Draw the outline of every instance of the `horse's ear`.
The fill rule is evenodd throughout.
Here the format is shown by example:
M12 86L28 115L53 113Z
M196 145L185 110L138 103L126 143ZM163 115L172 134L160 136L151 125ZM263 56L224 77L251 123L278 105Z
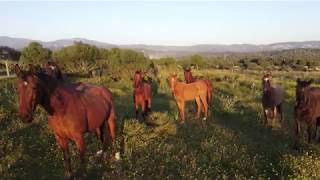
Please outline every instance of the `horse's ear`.
M296 82L299 84L301 81L301 79L299 78L297 78Z
M35 73L36 75L36 68L32 65L34 64L29 64L29 72L34 75Z
M172 75L173 77L177 77L177 73L175 71Z
M11 65L11 69L13 69L13 70L17 76L18 77L22 77L23 72L18 64L14 64L16 65Z

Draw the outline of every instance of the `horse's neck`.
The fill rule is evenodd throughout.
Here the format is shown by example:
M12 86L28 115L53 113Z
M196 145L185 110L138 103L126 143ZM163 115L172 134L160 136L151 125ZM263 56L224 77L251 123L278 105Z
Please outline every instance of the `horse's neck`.
M138 88L143 87L144 82L143 84L142 80L139 80L139 81L135 83L135 88Z
M57 104L63 104L63 102L58 102L59 101L63 101L64 98L58 97L62 95L61 91L64 87L64 83L59 82L50 77L44 77L46 78L42 79L42 88L44 93L43 94L42 100L40 103L41 106L51 115L55 112L57 108L61 108L60 107L56 107ZM53 102L54 101L55 101L57 102Z

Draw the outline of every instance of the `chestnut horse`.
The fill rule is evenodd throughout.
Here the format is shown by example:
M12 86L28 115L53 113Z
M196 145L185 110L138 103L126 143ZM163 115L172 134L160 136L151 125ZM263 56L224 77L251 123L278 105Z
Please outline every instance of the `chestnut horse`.
M279 115L280 117L280 122L282 122L282 105L284 98L283 96L284 92L282 88L280 87L275 86L271 86L271 80L272 78L271 73L268 73L263 75L262 82L263 93L262 96L262 103L265 119L264 125L268 125L268 115L271 114L271 120L274 122Z
M212 95L213 87L212 82L208 79L201 79L201 81L204 81L206 83L207 87L207 101L209 106L211 105L212 101ZM184 71L184 76L186 83L191 83L197 81L199 81L193 77L191 71L191 69L189 68L185 68Z
M186 101L195 100L197 104L197 108L196 119L200 118L200 114L202 109L204 110L205 116L204 120L207 119L208 115L208 109L207 96L208 88L206 83L202 81L196 81L192 83L186 84L187 83L178 82L176 73L174 74L169 77L169 82L170 88L173 94L177 104L182 122L184 123L185 121L185 115L184 111L185 103Z
M312 138L314 139L316 136L317 130L317 126L319 126L320 120L320 88L318 87L310 87L312 80L308 81L302 81L299 79L297 79L296 92L296 105L294 109L295 123L295 133L296 137L295 142L297 146L297 144L299 140L299 137L301 133L301 125L303 124L307 126L308 138L308 143L310 143ZM313 133L314 128L315 132Z
M106 127L105 124L108 124L106 131L109 131L112 136L113 145L115 145L116 131L116 125L114 105L108 101L97 92L95 93L86 93L76 90L75 86L71 84L61 82L50 76L42 72L36 72L31 64L30 69L26 72L21 70L19 66L15 64L14 69L18 77L18 80L16 84L19 101L19 109L18 114L23 121L27 122L31 122L37 105L41 105L49 115L48 120L49 127L53 130L57 143L62 150L64 155L64 177L69 179L71 176L71 170L70 157L68 143L70 140L74 141L80 153L81 169L81 173L85 176L85 144L83 135L87 132L93 132L102 131Z
M134 100L134 104L135 108L136 118L138 118L138 111L139 107L141 107L143 118L145 118L149 110L150 112L151 108L151 104L152 96L151 85L147 84L149 83L144 83L142 80L142 74L140 70L138 71L136 71L134 77L134 94L133 92Z
M76 90L81 91L81 92L95 95L95 94L100 96L102 97L114 107L112 95L110 91L106 88L96 86L81 82L76 84L71 84L75 86ZM43 72L61 82L64 82L64 80L61 69L60 68L56 63L50 61L46 63L42 69ZM106 138L103 133L103 128L98 128L96 131L96 135L98 139L100 139L105 145L106 141ZM110 136L113 143L113 147L115 147L116 136L115 132L108 131L108 135ZM102 153L102 151L101 150L96 153L98 154Z

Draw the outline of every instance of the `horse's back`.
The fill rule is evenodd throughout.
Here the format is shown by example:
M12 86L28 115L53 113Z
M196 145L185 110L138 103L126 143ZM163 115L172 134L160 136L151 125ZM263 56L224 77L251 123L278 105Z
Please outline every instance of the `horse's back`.
M207 96L207 88L208 90L206 83L203 81L197 81L188 84L182 83L177 84L177 87L175 91L175 95L177 96L181 96L186 100L193 100L195 97L200 96Z

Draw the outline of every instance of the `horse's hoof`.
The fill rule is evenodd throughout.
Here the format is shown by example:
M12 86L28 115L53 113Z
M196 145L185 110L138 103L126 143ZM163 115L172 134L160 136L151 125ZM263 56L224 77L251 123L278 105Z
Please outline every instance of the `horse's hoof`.
M66 180L70 180L72 177L72 175L70 171L66 171L64 174L64 179Z
M96 156L101 156L103 154L103 150L100 150L96 152Z
M121 159L120 152L116 152L115 155L115 159L116 161L120 161Z

